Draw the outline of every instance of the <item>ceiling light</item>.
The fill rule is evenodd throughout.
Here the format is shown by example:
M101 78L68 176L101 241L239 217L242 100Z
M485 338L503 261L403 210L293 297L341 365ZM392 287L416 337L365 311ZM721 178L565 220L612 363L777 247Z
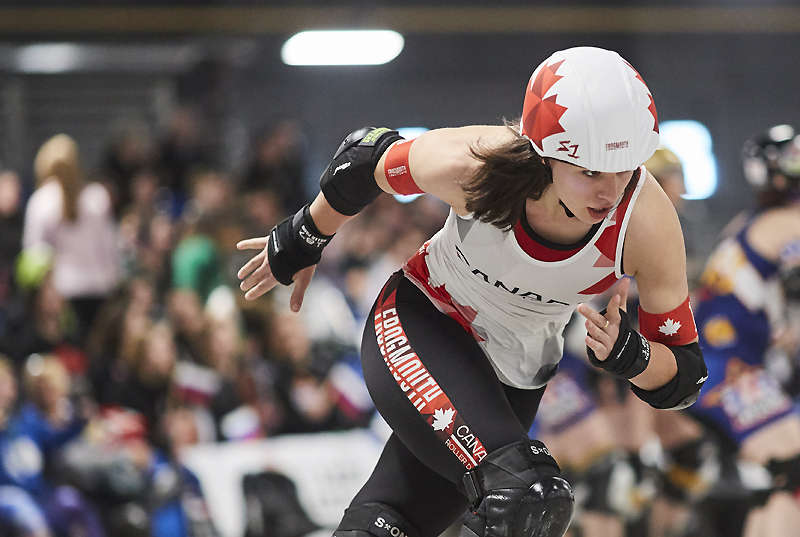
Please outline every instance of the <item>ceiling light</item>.
M17 70L24 73L63 73L74 69L82 62L82 54L79 46L67 43L55 43L53 44L36 44L23 47L18 51L16 59Z
M306 31L298 33L287 40L282 49L282 60L289 65L378 65L387 63L395 58L402 51L404 44L404 37L397 32L385 30L348 30L346 31Z

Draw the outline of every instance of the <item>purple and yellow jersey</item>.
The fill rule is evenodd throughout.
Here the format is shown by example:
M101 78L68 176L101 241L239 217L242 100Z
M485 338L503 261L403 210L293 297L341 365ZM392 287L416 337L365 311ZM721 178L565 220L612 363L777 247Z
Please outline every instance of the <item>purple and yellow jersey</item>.
M745 226L737 235L722 242L712 254L702 277L702 286L695 311L700 343L708 369L709 377L699 400L689 411L710 419L722 426L733 439L739 442L754 432L793 412L792 401L784 392L778 381L763 369L763 359L775 329L779 325L784 307L784 300L777 276L778 265L758 254L747 242L746 236L749 226Z
M536 433L549 434L558 434L576 424L596 410L597 406L586 379L590 367L588 363L566 352L559 365L558 374L549 382L541 400L535 421Z

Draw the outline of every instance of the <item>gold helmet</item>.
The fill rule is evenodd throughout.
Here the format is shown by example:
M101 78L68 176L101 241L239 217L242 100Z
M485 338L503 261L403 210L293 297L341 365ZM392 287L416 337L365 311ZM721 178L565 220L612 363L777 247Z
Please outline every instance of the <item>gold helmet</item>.
M659 146L654 153L645 163L645 167L653 176L668 196L675 207L678 208L683 205L683 197L686 193L686 189L683 166L681 161L675 153L663 146Z
M659 146L651 157L644 164L647 170L661 183L661 177L667 174L676 173L683 175L683 166L679 158L670 150L663 146Z

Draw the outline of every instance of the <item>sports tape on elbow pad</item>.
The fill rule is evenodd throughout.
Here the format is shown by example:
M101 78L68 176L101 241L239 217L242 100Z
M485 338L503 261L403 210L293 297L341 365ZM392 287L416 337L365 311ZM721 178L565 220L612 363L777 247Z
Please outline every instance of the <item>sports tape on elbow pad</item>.
M320 184L323 195L334 210L346 216L353 216L370 204L383 192L375 181L374 172L378 162L383 154L395 141L404 139L395 131L385 128L366 127L355 131L346 137L321 177Z
M642 373L649 364L650 356L650 345L646 338L633 329L626 312L620 309L619 313L621 318L618 336L613 347L606 360L599 360L592 349L587 346L587 353L591 364L606 371L617 378L628 379L635 377ZM602 310L601 315L605 315L606 310Z

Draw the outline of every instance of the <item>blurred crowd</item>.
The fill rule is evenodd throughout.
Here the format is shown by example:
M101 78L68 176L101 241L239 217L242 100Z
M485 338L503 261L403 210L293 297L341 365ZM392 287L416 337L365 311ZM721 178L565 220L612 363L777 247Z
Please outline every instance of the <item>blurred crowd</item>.
M238 240L266 235L273 226L299 209L316 194L307 166L309 149L301 124L293 119L277 119L253 135L247 165L237 171L220 167L195 110L179 107L163 132L151 132L135 123L109 136L99 162L84 162L79 145L65 132L43 141L29 170L0 169L0 535L17 537L218 536L198 478L180 461L187 447L206 442L239 442L291 434L369 428L379 421L362 379L358 351L363 326L380 287L444 222L449 207L429 195L403 200L385 194L344 227L326 250L299 315L288 311L288 288L279 287L252 303L244 300L236 273L253 254L236 250ZM738 446L711 424L679 411L654 411L631 395L626 385L587 366L579 318L567 333L565 358L545 394L531 435L546 441L575 489L577 510L570 537L724 537L741 535L746 516L780 491L766 466L741 460ZM646 165L661 184L684 223L692 304L716 282L704 268L708 254L692 240L697 220L683 198L683 168L675 155L662 147ZM783 390L797 401L800 391L797 370L798 330L784 346ZM306 521L282 532L248 530L248 537L298 537L316 526ZM284 477L269 475L281 506L293 489ZM635 285L627 311L636 312ZM251 490L266 486L248 478Z
M370 427L375 413L361 376L358 347L365 318L381 285L445 221L446 206L426 196L404 203L386 195L340 232L326 256L300 315L289 312L282 288L255 302L244 301L235 272L252 254L236 250L236 243L246 237L266 235L275 224L307 203L306 138L297 120L278 119L253 135L249 164L239 171L219 167L194 110L184 106L175 111L164 133L153 133L134 124L110 136L100 162L84 162L78 143L65 132L43 142L30 169L0 172L0 534L15 536L217 536L198 478L180 462L183 450L197 443L245 441L282 435Z

